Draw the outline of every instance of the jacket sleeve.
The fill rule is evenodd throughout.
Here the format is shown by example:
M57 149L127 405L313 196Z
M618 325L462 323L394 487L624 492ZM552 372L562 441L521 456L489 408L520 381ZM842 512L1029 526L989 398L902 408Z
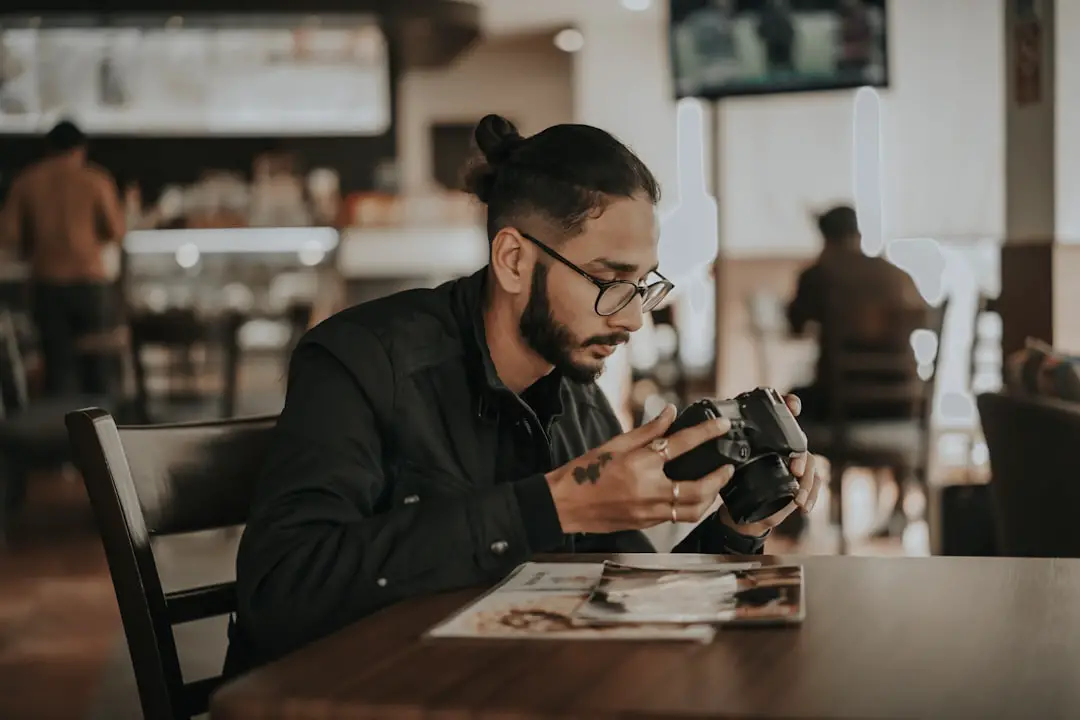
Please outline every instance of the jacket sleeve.
M809 322L823 322L824 315L825 288L822 287L822 280L820 268L815 265L803 271L798 278L796 294L788 306L787 311L787 317L791 331L796 334L802 333Z
M507 482L436 503L397 502L384 474L383 459L391 449L392 440L386 429L394 403L394 373L380 341L355 326L349 332L365 334L363 370L350 370L333 353L315 342L301 344L292 359L286 402L256 490L252 513L242 538L237 561L238 626L261 657L274 658L336 630L380 608L408 597L492 582L537 551L529 541L557 543L563 539L558 519L543 475ZM519 496L532 504L528 529L521 514Z

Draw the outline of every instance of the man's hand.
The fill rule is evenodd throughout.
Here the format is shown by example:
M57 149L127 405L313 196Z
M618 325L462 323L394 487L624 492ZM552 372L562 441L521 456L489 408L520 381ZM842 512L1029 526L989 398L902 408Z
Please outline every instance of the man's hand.
M664 454L649 444L662 437L676 417L675 407L669 405L657 418L642 426L618 436L587 454L549 473L547 478L563 530L567 533L584 532L599 533L648 528L674 519L683 522L696 522L704 516L733 474L733 466L724 466L696 481L672 482L663 471L665 462L729 431L731 423L726 419L717 419L686 428L670 436Z
M790 467L793 475L799 479L800 490L793 502L783 509L766 519L756 523L741 525L735 524L726 508L722 505L718 512L719 520L740 534L759 537L778 525L797 509L808 514L816 503L820 489L825 481L825 462L823 458L809 453L802 453L792 457ZM786 395L785 400L793 415L798 416L801 410L801 402L795 395Z

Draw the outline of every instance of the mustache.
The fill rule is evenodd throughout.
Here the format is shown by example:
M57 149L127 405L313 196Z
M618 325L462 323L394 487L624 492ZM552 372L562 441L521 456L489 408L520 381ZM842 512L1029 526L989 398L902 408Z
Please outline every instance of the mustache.
M608 345L613 346L626 343L630 338L629 333L614 333L614 334L602 336L594 336L585 341L584 346L603 345Z

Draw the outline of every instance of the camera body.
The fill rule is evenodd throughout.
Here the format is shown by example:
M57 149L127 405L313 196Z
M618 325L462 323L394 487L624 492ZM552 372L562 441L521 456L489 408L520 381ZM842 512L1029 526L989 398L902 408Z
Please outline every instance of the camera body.
M789 469L788 459L793 454L807 452L807 441L804 433L782 397L773 388L758 388L727 400L704 399L690 405L680 413L667 432L668 436L712 418L723 417L731 422L731 430L725 435L702 444L665 464L665 474L673 481L697 480L724 465L732 464L735 468L734 478L719 492L734 522L740 524L757 522L774 514L791 503L799 490L798 482Z

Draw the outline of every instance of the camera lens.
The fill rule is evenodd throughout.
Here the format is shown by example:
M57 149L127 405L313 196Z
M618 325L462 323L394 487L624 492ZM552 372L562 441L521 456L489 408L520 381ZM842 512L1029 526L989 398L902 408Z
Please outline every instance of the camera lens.
M741 467L720 494L734 522L738 524L754 523L765 519L780 511L793 501L799 490L799 486L783 458L776 454L766 454Z

